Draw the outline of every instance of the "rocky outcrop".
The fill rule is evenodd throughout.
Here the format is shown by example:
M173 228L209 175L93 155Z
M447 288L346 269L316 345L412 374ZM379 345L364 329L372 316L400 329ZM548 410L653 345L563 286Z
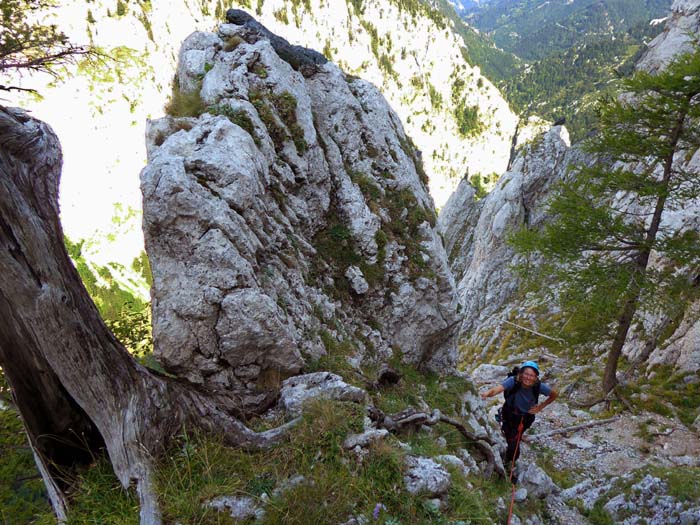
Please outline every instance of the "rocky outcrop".
M649 43L647 51L637 64L637 68L651 73L660 71L670 63L677 54L691 51L693 36L700 34L700 4L695 0L675 0L672 6L670 16L665 24L664 31Z
M479 333L495 333L499 322L493 316L511 300L519 282L511 267L516 253L506 242L509 233L526 224L536 228L545 218L545 203L549 189L554 182L563 178L571 164L580 157L580 153L570 148L568 134L563 126L555 126L522 148L509 171L502 175L495 189L481 200L476 200L474 190L466 180L462 181L440 215L438 228L444 238L449 257L457 282L464 315L463 330L465 338L479 337Z
M526 225L536 228L546 223L546 203L552 183L565 177L571 166L593 162L577 148L569 148L566 130L556 126L542 136L521 148L509 171L502 175L493 191L480 201L475 200L474 190L464 180L445 206L440 216L439 229L443 235L464 308L463 343L471 358L494 356L499 350L518 353L512 348L505 349L503 342L520 329L508 324L513 318L528 320L531 304L514 294L519 287L519 280L510 267L518 261L514 251L506 242L509 232ZM684 371L694 371L697 366L700 328L697 303L673 312L641 312L635 330L631 333L623 351L631 359L641 358L653 365L670 364ZM700 9L695 2L679 1L674 2L672 14L663 33L652 42L637 68L653 72L662 70L674 56L690 50L691 46L688 30L696 30L700 23ZM668 207L663 216L662 231L700 231L700 203L690 202L682 208ZM687 173L700 173L700 151L679 154L678 162ZM643 211L625 203L625 195L619 194L617 205L632 213ZM689 288L697 286L697 271L686 267ZM658 268L663 266L663 259L655 253L650 264Z
M624 350L633 360L649 352L649 333L657 342L647 359L650 365L670 364L684 372L695 372L700 361L700 304L696 301L683 310L661 314L649 314L642 317L640 327ZM680 54L693 51L693 35L700 35L700 4L693 0L675 0L672 7L671 14L662 33L649 44L648 50L637 65L637 69L653 73L663 70L673 58ZM682 208L670 208L664 215L662 227L672 231L700 231L700 202L690 202ZM694 152L684 152L683 169L690 173L700 174L700 149ZM696 268L685 269L688 276L688 288L695 288L700 285L700 277ZM663 265L663 260L657 260L656 264ZM675 330L668 330L668 326L674 326Z
M223 24L217 33L194 33L183 43L178 71L179 88L189 97L199 98L208 111L196 118L165 118L151 122L147 131L148 164L142 173L145 239L153 271L153 328L155 353L166 369L210 390L237 397L246 411L266 407L276 395L280 381L324 357L359 365L386 361L396 353L404 362L442 372L452 372L456 357L454 335L458 326L454 282L435 226L435 210L425 184L420 157L405 134L399 120L375 87L362 80L347 76L331 62L297 70L279 56L265 35L245 25Z

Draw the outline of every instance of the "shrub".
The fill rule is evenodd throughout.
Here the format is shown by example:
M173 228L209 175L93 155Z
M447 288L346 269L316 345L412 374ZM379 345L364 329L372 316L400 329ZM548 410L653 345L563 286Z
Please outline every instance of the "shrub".
M201 97L199 89L189 92L182 91L176 78L173 82L173 87L170 99L166 103L164 110L166 114L175 117L197 117L206 111L206 107Z

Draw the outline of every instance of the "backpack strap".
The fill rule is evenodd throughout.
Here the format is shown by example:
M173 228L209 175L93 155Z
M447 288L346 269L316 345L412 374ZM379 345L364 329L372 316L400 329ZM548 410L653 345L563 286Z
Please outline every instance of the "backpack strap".
M504 397L506 405L513 405L513 401L517 392L518 392L521 387L520 382L516 379L513 387L503 392Z

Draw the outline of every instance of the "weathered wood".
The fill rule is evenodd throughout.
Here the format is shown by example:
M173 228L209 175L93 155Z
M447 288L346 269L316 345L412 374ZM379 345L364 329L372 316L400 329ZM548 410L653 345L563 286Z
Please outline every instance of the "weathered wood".
M597 420L586 423L580 424L545 432L529 435L527 440L532 440L562 434L579 431L582 430L611 423L619 419L619 415L614 417L602 420Z
M551 340L557 342L562 343L566 342L562 339L553 337L531 329L525 327L515 323L506 320L502 321L507 324L511 325L517 328L528 332L543 338Z
M494 442L486 435L477 435L470 431L461 423L457 420L441 413L439 409L420 411L410 407L396 414L387 415L375 407L368 407L370 417L379 428L383 428L393 433L398 433L408 430L415 430L422 426L433 426L440 422L448 424L454 427L483 454L490 467L501 477L506 476L502 461L498 460L493 450Z
M102 321L66 251L58 213L58 187L62 163L59 141L49 126L16 109L0 108L0 244L0 321L0 363L11 388L58 519L65 516L66 502L59 470L91 461L97 451L105 447L118 479L125 488L135 485L140 500L142 525L161 523L158 503L152 485L153 461L170 439L184 428L198 428L223 434L227 444L249 448L266 447L280 441L295 422L261 433L251 431L236 418L237 408L234 400L207 396L186 382L160 376L137 364Z

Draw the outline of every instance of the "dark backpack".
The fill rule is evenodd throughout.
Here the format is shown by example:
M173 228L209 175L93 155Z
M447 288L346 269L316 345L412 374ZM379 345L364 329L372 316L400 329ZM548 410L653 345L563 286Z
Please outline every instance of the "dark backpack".
M517 381L517 377L520 371L520 367L516 366L508 373L507 378L511 377L515 377L515 383L514 387L508 390L504 390L503 395L504 395L505 403L512 407L515 398L515 394L518 392L521 387L521 383ZM536 404L538 403L540 392L540 387L541 383L538 378L536 383L533 385L532 389Z

